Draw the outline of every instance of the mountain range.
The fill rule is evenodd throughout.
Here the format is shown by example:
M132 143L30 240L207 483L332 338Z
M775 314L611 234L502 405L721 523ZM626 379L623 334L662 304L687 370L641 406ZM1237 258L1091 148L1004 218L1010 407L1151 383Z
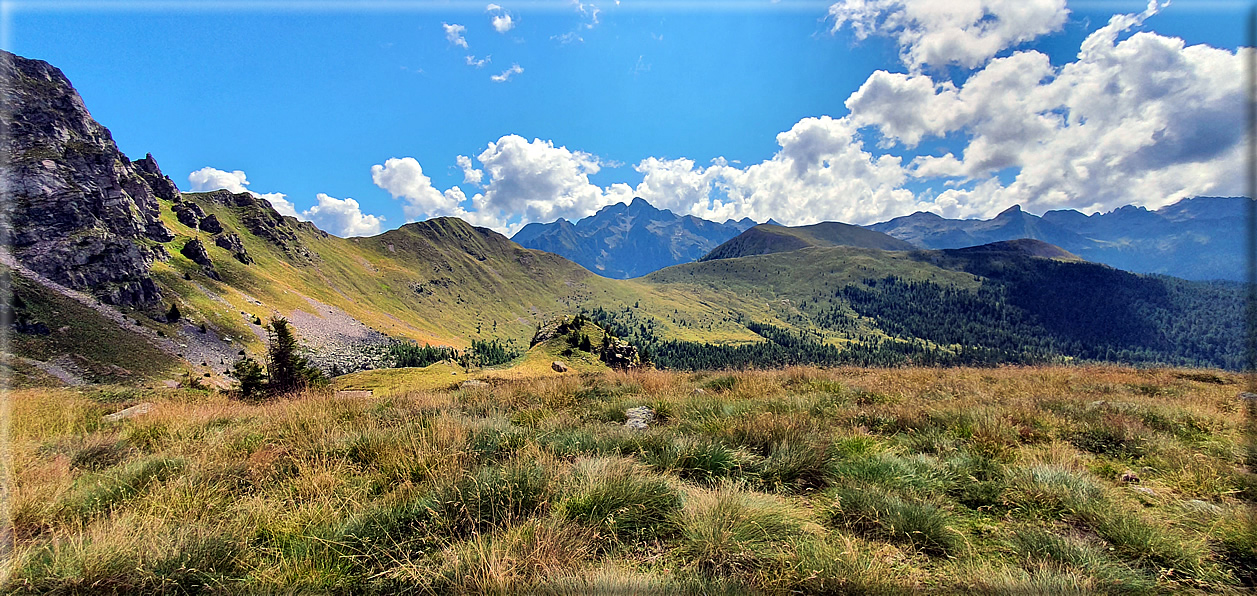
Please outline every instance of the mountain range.
M1038 239L1060 247L1084 259L1139 273L1155 273L1196 280L1245 280L1247 264L1244 254L1251 200L1241 197L1194 197L1154 210L1129 205L1110 212L1087 215L1075 210L1052 210L1038 217L1014 206L990 219L949 219L930 212L920 212L863 227L880 235L861 235L857 226L835 222L788 227L771 220L758 226L750 219L720 223L657 209L641 198L607 207L575 224L563 219L550 223L529 223L511 239L523 246L558 254L604 277L622 279L642 276L666 267L701 260L796 249L811 245L845 245L892 250L961 248L1017 239Z
M657 209L641 198L635 198L628 204L621 203L604 207L594 215L582 219L574 224L564 219L548 224L530 223L513 236L512 240L524 247L547 251L565 257L600 275L618 279L638 277L669 266L695 261L721 244L755 225L749 218L740 221L728 220L722 224L687 215L679 216L668 210Z
M265 319L287 316L319 367L342 372L382 366L381 347L398 340L464 348L477 340L497 340L525 349L540 324L577 313L643 348L661 368L693 369L804 364L841 365L1042 363L1088 360L1239 368L1243 366L1243 285L1143 276L1086 261L1042 241L1001 242L957 250L922 250L877 231L835 223L794 228L766 225L724 224L720 243L703 221L656 210L643 201L604 209L588 237L618 238L608 257L667 238L684 237L655 255L662 259L699 258L706 242L721 257L673 265L633 279L609 279L553 252L527 248L498 233L454 218L436 218L366 238L339 238L276 211L268 201L246 192L182 193L151 156L133 161L120 152L107 129L93 119L65 75L47 63L0 53L0 96L11 109L0 112L0 122L10 134L3 177L9 217L0 220L0 234L10 241L0 252L0 273L9 292L0 296L0 322L11 335L10 353L0 358L0 372L14 384L97 382L136 383L183 373L225 385L231 362L245 354L261 357L266 347ZM528 231L535 241L552 228L537 226ZM625 276L646 270L614 265Z
M1061 247L1087 260L1138 273L1155 273L1196 280L1220 279L1237 281L1245 279L1248 264L1244 250L1252 200L1240 197L1198 197L1185 199L1154 211L1138 206L1126 206L1110 212L1087 215L1075 210L1053 210L1036 217L1015 205L989 220L967 219L947 219L932 213L920 212L867 227L906 241L920 248L949 249L1023 238L1039 239Z

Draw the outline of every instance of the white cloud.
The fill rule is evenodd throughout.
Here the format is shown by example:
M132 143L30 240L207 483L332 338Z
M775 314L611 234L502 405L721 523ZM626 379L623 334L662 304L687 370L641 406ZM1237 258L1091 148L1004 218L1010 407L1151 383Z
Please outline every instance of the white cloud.
M462 155L457 155L455 161L464 174L464 182L477 185L480 185L483 178L483 171L474 168L470 157Z
M1242 120L1244 55L1201 45L1187 47L1181 39L1141 31L1119 41L1121 34L1155 13L1159 6L1151 3L1147 11L1133 15L1117 15L1083 42L1077 60L1055 68L1045 54L1028 50L993 60L958 88L949 83L935 84L926 76L876 73L846 102L856 123L877 127L885 142L914 146L922 139L957 133L967 140L961 152L915 158L909 168L917 178L957 177L975 184L972 188L952 188L938 195L931 207L947 215L988 216L1016 203L1034 212L1074 207L1085 211L1109 210L1130 203L1155 208L1189 196L1208 194L1244 194ZM1016 174L1007 185L994 178L999 172Z
M493 16L491 19L491 24L495 31L501 34L503 34L514 28L515 24L511 15L507 14Z
M635 193L658 206L718 221L748 217L761 222L771 217L788 224L802 224L833 220L855 223L869 223L904 213L914 205L913 193L901 188L906 176L898 157L873 155L863 150L853 125L846 120L827 117L805 118L777 137L780 149L771 159L742 168L733 167L720 158L704 169L688 159L664 160L649 157L634 168L645 176Z
M497 75L491 75L491 81L500 83L508 81L515 75L522 74L525 70L517 64L512 64L512 66L501 73Z
M412 157L389 158L383 165L373 165L371 169L372 179L376 185L390 193L394 199L404 199L403 213L409 220L442 215L451 215L459 212L459 204L463 199L462 192L455 187L456 193L442 192L433 186L430 177L426 175L418 161Z
M385 219L381 217L362 213L359 203L352 198L338 199L319 192L316 197L318 204L304 211L303 215L323 230L340 237L369 236L378 234Z
M487 55L483 58L477 59L472 55L466 55L466 63L468 66L472 66L476 68L481 68L487 64L491 62L491 55Z
M517 135L507 135L490 144L477 158L483 164L488 180L484 194L473 198L476 209L483 215L504 222L517 216L522 218L521 224L536 221L549 222L561 217L576 219L592 214L604 205L631 199L631 188L621 183L605 190L590 182L588 177L601 169L600 159L588 153L555 146L552 142L536 139L530 142Z
M287 199L284 193L258 193L245 188L250 184L245 173L239 170L229 172L209 167L204 167L189 174L188 178L191 192L200 192L224 189L234 193L240 193L247 192L258 198L268 200L280 215L292 216L301 219L293 203Z
M873 35L891 37L899 44L901 61L915 71L928 65L939 69L953 63L970 69L979 66L999 52L1061 29L1068 15L1064 0L950 0L943 2L936 0L842 0L829 7L828 14L834 32L848 26L860 40Z
M234 193L246 192L247 178L245 172L238 170L229 172L209 167L204 167L199 170L190 173L188 177L192 192L200 192L224 189Z
M499 5L494 3L489 3L486 7L486 12L500 11L503 8Z
M449 43L463 48L468 50L469 46L463 35L465 31L465 25L442 23L445 37Z

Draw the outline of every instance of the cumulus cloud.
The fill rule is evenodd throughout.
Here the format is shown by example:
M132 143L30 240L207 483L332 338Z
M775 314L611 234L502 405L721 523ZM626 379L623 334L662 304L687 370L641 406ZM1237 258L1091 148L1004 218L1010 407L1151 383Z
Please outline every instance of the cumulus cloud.
M379 233L385 218L362 213L359 202L351 198L338 199L319 192L316 197L318 204L301 213L321 229L331 234L342 237L363 236L371 236Z
M853 223L869 223L902 214L914 206L914 198L911 192L901 188L907 177L898 157L886 155L875 156L863 149L855 127L849 120L826 117L805 118L777 137L780 150L770 159L738 169L721 159L704 168L687 159L663 160L649 157L634 168L644 177L634 192L652 203L676 211L719 221L749 217L758 221L774 218L787 224L806 224L829 219Z
M1118 15L1083 40L1075 60L1056 65L1041 51L1015 49L1019 44L1060 28L1067 11L1057 0L959 0L953 4L910 0L845 0L829 9L836 27L851 27L858 37L888 35L898 40L907 72L875 71L845 102L849 115L804 118L776 137L778 149L769 159L744 166L718 158L704 165L691 159L647 157L634 166L642 181L634 187L620 182L603 188L589 179L611 162L546 140L504 135L474 157L456 156L464 181L480 191L469 197L458 187L438 191L413 158L391 159L372 168L374 182L405 202L407 218L449 214L511 234L528 222L584 218L604 206L640 196L659 207L719 221L729 218L776 219L791 226L831 219L864 225L924 209L952 217L990 217L1016 203L1035 213L1062 207L1095 212L1133 203L1155 208L1188 196L1244 193L1243 66L1253 49L1221 50L1146 31L1130 33L1162 6L1153 1L1143 13ZM926 66L974 67L958 84ZM492 79L501 82L522 71L516 66ZM920 149L908 163L896 154L905 149ZM906 185L926 189L915 195Z
M470 157L459 154L456 158L456 162L459 168L463 171L465 183L480 185L483 178L483 171L475 168Z
M472 66L476 68L481 68L487 64L491 62L491 55L487 55L483 58L479 59L476 58L472 55L466 55L466 63L468 66Z
M972 184L972 188L952 188L938 195L931 206L937 211L955 216L988 216L1016 203L1036 212L1057 208L1078 208L1086 211L1107 210L1133 203L1155 208L1185 197L1206 194L1242 194L1243 152L1242 123L1244 54L1203 46L1188 46L1180 39L1141 31L1119 41L1122 34L1156 12L1160 5L1153 3L1141 14L1115 16L1082 43L1077 60L1055 68L1040 51L1024 51L991 61L958 88L949 83L936 84L924 75L877 72L847 102L855 123L876 128L885 142L914 146L923 138L960 133L968 140L960 152L918 157L908 166L916 178L957 177ZM1016 177L1006 185L994 178L999 171L1014 172Z
M901 61L915 71L927 65L939 68L954 64L969 68L977 67L1001 51L1058 30L1064 25L1068 14L1064 0L951 0L944 2L933 0L842 0L829 7L828 13L834 32L849 26L858 40L877 35L894 39L899 47Z
M469 46L463 35L465 31L465 25L442 23L445 37L449 43L463 48L468 50Z
M254 196L268 201L282 215L291 216L301 218L292 202L287 199L284 193L258 193L245 188L250 184L244 171L238 170L229 172L209 167L204 167L189 174L188 178L191 192L200 192L224 189L234 193L248 192Z
M498 83L509 81L513 76L524 73L524 69L517 64L512 64L512 66L501 73L497 75L491 75L491 80Z
M389 158L383 165L373 165L371 169L372 179L376 185L390 193L394 199L404 199L403 212L408 219L413 220L423 217L431 217L445 215L453 215L459 212L459 203L465 198L461 190L456 188L443 192L433 186L430 177L425 174L419 162L412 157Z
M492 143L477 157L489 179L481 202L477 207L482 213L505 220L519 214L526 221L551 221L559 217L578 218L589 215L607 203L603 189L589 181L588 176L601 170L598 157L579 151L572 151L562 146L556 147L552 142L536 139L530 142L517 135L507 135Z

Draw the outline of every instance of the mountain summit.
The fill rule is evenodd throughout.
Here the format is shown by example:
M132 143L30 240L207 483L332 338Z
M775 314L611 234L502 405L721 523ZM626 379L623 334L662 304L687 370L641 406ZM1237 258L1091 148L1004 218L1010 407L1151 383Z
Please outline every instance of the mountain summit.
M679 216L668 210L657 209L644 199L634 198L631 202L606 206L592 216L584 218L574 224L562 218L550 224L530 223L514 235L513 240L522 246L554 253L567 258L602 276L619 279L638 277L672 265L693 262L724 242L755 225L749 218L739 221L729 220L722 224L688 215Z

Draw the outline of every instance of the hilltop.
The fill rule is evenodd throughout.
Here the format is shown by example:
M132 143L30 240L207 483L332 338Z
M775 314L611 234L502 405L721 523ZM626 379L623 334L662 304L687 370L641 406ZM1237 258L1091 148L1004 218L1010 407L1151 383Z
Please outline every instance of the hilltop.
M857 226L835 222L823 222L806 226L789 227L776 224L764 224L753 227L721 245L699 260L704 261L792 251L810 247L847 246L891 251L914 250L914 245L888 235Z

